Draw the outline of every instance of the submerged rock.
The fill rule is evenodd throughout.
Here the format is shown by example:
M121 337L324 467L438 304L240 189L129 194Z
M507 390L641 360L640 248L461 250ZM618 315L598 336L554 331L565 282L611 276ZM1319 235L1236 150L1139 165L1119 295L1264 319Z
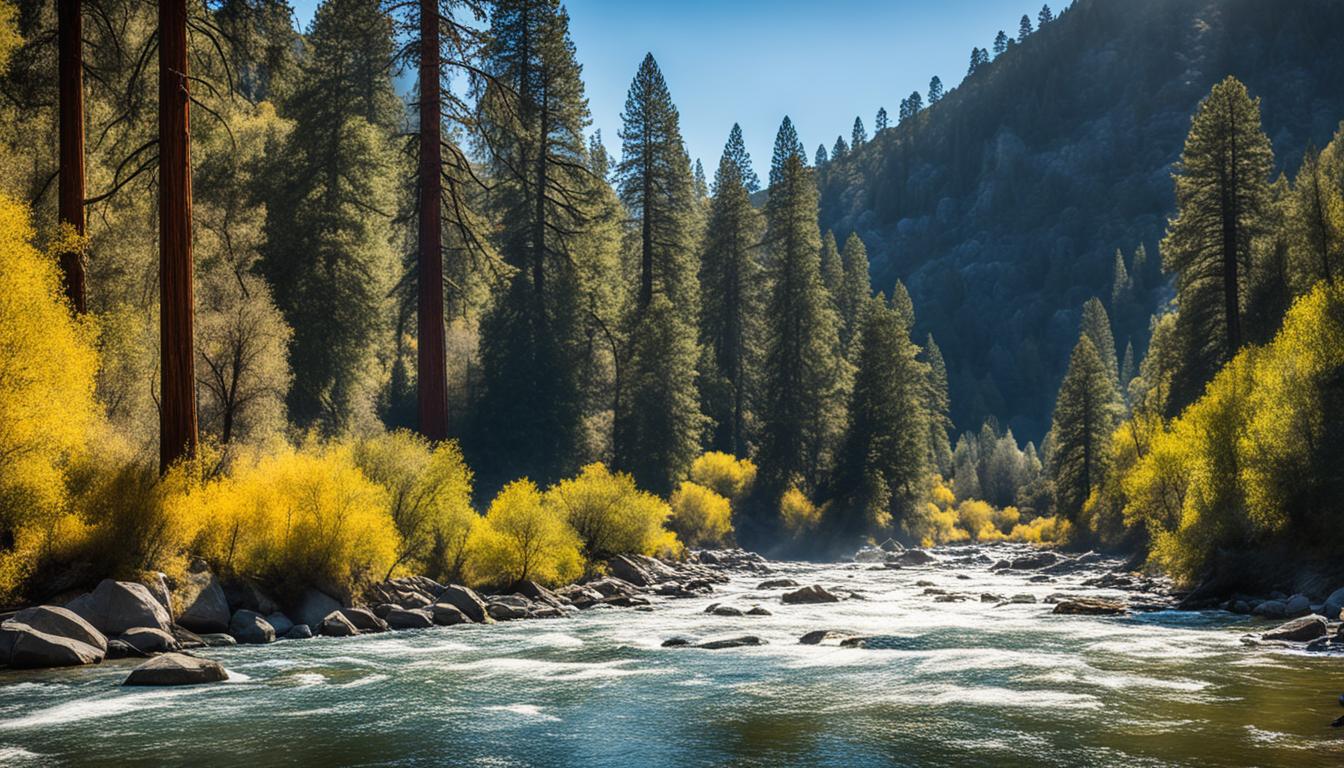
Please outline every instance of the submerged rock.
M695 641L694 638L690 638L685 636L675 636L665 640L661 643L661 647L667 648L678 647L685 647L693 645Z
M926 551L922 549L909 549L888 557L886 562L904 566L912 566L925 565L936 562L937 558Z
M733 637L713 640L698 643L694 647L713 650L765 645L766 641L757 636L747 635Z
M193 685L225 681L229 675L218 662L177 653L168 653L149 660L134 669L122 684L128 686L152 686Z
M207 633L199 636L203 643L207 647L228 647L237 645L237 641L233 636L223 633Z
M831 640L842 641L848 638L855 637L857 633L846 630L839 630L826 629L810 631L806 633L799 638L799 644L812 645L817 645L824 644Z
M839 602L841 598L818 585L811 585L785 594L780 598L784 604L814 604Z
M1327 633L1327 621L1323 616L1311 615L1290 621L1262 634L1262 640L1271 640L1295 642L1305 642L1324 637Z
M745 615L742 610L734 606L715 604L707 607L706 612L717 616L730 617L740 617Z
M755 605L745 612L747 616L769 616L773 615L771 611L759 605Z

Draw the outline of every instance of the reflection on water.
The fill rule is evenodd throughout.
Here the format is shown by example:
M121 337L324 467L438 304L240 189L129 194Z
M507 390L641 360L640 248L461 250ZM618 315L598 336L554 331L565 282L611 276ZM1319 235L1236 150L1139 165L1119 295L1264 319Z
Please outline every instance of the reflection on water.
M1124 617L1051 617L1049 604L982 604L979 594L1108 593L1079 587L1084 574L1039 584L977 566L874 571L860 565L779 564L781 576L858 591L863 599L818 606L780 606L779 590L755 591L760 577L742 576L710 598L665 602L656 612L590 611L575 618L210 650L234 676L230 684L184 689L121 689L128 662L41 673L0 673L0 765L344 765L603 766L1042 766L1299 766L1344 764L1344 741L1326 725L1338 714L1335 698L1344 688L1344 661L1240 645L1247 620L1223 614L1156 613ZM766 638L766 646L714 651L659 646L670 635L716 636L747 632ZM882 637L868 649L798 645L800 634L826 627ZM702 613L708 602L766 605L772 617L717 617ZM937 603L916 581L971 596L970 601Z

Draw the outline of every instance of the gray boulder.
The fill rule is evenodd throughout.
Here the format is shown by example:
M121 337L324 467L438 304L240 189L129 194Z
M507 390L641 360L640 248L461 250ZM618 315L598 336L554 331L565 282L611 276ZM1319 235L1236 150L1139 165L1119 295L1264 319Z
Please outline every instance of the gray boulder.
M459 585L447 585L438 596L438 602L454 606L465 616L473 622L482 623L487 623L492 620L486 612L486 604L475 591L467 587Z
M178 600L181 610L177 618L177 623L193 632L202 633L219 633L227 630L231 616L227 599L219 581L200 561L196 561L178 589Z
M445 626L451 626L464 623L469 623L470 621L462 611L455 606L447 603L435 603L429 610L433 621L436 625Z
M307 589L300 598L299 602L288 615L298 624L306 624L310 627L319 627L330 613L338 610L342 607L340 602L326 594L315 589Z
M234 613L229 625L229 632L240 644L265 644L273 642L276 636L276 632L274 628L260 613L245 609L240 609Z
M1289 614L1287 606L1282 600L1267 600L1256 605L1252 610L1252 614L1263 618L1280 619L1287 618Z
M826 644L830 641L841 641L847 638L856 636L856 633L846 630L815 630L807 633L800 637L799 644L816 645Z
M231 635L224 633L207 633L199 636L206 647L229 647L237 645L237 640Z
M1340 618L1341 612L1344 608L1344 586L1329 594L1324 603L1324 615L1327 620L1334 621Z
M124 582L105 579L91 592L77 598L65 606L86 620L106 636L117 636L134 627L147 627L169 631L172 622L168 612L144 585L132 582Z
M105 657L106 660L116 660L130 658L148 658L149 654L143 652L118 638L114 638L107 641L107 651Z
M756 590L762 590L786 588L796 588L801 585L794 580L786 578L767 580L760 583L756 586Z
M683 636L675 636L665 640L661 643L661 647L667 648L678 647L687 647L694 644L694 638Z
M129 686L156 686L191 685L220 682L228 679L228 674L218 662L177 653L168 653L149 660L132 670L122 685Z
M79 615L65 608L54 606L37 606L20 610L7 620L23 624L45 633L77 640L101 650L106 650L107 638L98 630Z
M934 562L938 559L923 549L908 549L895 554L889 554L886 559L886 562L904 566L913 566L926 565Z
M285 636L294 625L293 621L284 613L277 611L271 613L265 617L266 621L271 625L277 638Z
M320 635L331 637L349 637L359 634L359 630L341 611L337 610L329 614L320 624Z
M560 608L570 604L569 600L546 588L535 581L525 580L514 585L514 592L525 597L534 602L540 603L555 608Z
M1052 611L1053 614L1066 615L1118 615L1128 613L1128 607L1120 601L1089 597L1076 597L1071 599L1063 600L1057 603Z
M744 616L744 612L740 609L734 606L718 604L714 604L707 608L706 612L717 616L732 617L739 617Z
M768 616L773 615L771 611L759 605L755 605L745 612L747 616Z
M783 604L814 604L839 602L841 598L818 585L811 585L785 594L781 597Z
M342 608L339 612L362 633L376 633L388 631L388 624L368 610L360 608Z
M34 669L52 667L76 666L101 662L106 654L106 641L99 647L76 639L42 631L27 624L11 619L0 624L0 663L16 669Z
M1310 599L1301 594L1295 594L1284 602L1287 617L1294 617L1305 616L1311 613Z
M763 639L757 636L744 635L733 637L706 641L698 644L693 647L712 650L765 645L766 643Z
M511 620L524 619L529 617L529 611L526 607L522 607L508 602L492 601L487 606L488 615L493 619L497 621L507 621Z
M199 635L176 624L171 627L171 635L175 638L179 645L180 649L192 649L206 647L206 643Z
M1263 634L1261 639L1294 642L1307 642L1323 637L1327 634L1327 621L1323 616L1312 615L1295 619L1279 626L1272 630Z
M284 634L284 639L289 640L311 639L314 635L310 627L306 624L295 624Z
M585 585L573 584L555 590L557 595L578 608L587 608L601 601L605 597L602 593Z
M433 618L430 612L424 609L407 609L396 607L383 618L389 627L395 630L420 629L434 626Z
M142 654L151 654L171 652L181 650L181 646L178 640L171 634L162 630L145 627L137 627L126 631L118 639L134 648Z

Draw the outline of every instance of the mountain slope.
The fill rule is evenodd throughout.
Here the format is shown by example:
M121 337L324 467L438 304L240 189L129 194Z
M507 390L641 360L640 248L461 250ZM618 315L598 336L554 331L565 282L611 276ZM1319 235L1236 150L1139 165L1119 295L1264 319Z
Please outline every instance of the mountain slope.
M822 225L841 239L856 230L868 245L875 287L887 290L898 277L906 282L915 301L921 328L934 334L949 364L954 419L963 430L994 414L1024 439L1040 439L1048 427L1053 398L1077 334L1081 305L1094 294L1107 302L1121 355L1128 340L1140 356L1147 345L1147 318L1169 295L1156 247L1175 205L1170 176L1198 101L1228 73L1242 79L1262 102L1264 123L1280 167L1295 172L1307 144L1325 145L1344 116L1344 3L1337 0L1077 0L1073 7L968 79L916 119L886 131L859 150L819 168ZM1115 249L1128 255L1142 243L1149 257L1133 297L1112 307L1111 290Z

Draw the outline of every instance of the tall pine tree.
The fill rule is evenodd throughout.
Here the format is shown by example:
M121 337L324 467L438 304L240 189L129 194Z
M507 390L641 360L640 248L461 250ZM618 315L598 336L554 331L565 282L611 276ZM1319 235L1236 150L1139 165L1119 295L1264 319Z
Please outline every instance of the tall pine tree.
M1056 498L1056 510L1067 519L1076 523L1088 498L1103 479L1108 444L1118 416L1110 374L1089 337L1083 333L1075 347L1057 399L1048 440L1051 447L1049 461L1051 475L1054 481Z

